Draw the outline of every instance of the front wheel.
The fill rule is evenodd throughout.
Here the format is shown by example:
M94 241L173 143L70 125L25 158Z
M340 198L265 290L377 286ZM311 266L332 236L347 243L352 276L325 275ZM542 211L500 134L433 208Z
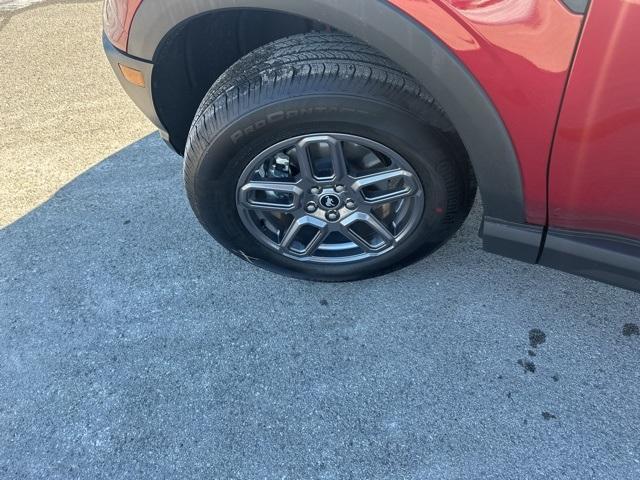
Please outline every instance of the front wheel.
M269 269L300 278L325 281L344 281L372 277L407 265L436 250L461 226L475 198L475 183L466 155L447 119L434 102L409 76L376 51L343 34L318 33L296 36L274 42L244 57L216 82L204 100L192 126L186 151L185 178L189 198L199 220L220 243L242 258Z

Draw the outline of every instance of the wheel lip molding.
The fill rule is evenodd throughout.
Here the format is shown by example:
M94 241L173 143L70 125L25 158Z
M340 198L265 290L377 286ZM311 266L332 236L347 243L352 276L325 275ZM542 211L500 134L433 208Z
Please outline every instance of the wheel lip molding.
M485 216L482 223L480 233L485 251L528 263L536 263L540 254L541 240L544 235L544 227L542 226L509 222L503 220Z
M591 0L560 0L566 7L568 9L572 12L578 14L585 14L587 11Z
M424 26L385 0L309 0L302 1L284 0L193 0L177 2L173 0L145 0L136 14L129 39L129 54L145 59L152 59L157 48L167 34L182 22L195 16L217 10L241 8L267 9L311 18L357 37L378 49L405 69L425 86L447 113L468 151L479 183L486 215L512 223L525 224L523 184L519 163L511 138L499 114L483 88L452 51Z

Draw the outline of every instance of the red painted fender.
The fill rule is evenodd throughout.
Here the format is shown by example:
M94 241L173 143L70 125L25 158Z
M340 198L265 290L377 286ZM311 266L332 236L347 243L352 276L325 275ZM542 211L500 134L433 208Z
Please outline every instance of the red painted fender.
M512 139L521 169L527 222L542 225L546 224L547 204L547 170L555 129L564 91L584 16L572 13L558 0L390 0L393 4L411 16L445 43L476 78L493 102L502 118Z

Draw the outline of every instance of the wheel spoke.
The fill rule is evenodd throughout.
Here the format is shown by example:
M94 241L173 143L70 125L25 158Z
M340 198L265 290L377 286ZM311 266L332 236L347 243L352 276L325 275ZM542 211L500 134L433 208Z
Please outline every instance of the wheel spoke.
M305 255L309 256L313 256L316 252L320 246L327 238L330 232L328 226L326 226L317 232L319 233L314 238L308 245L305 251Z
M346 238L357 245L359 247L366 253L371 253L375 250L367 242L348 228L343 226L340 229L341 234Z
M342 234L362 248L367 253L377 251L395 246L396 240L392 233L376 218L372 215L359 212L345 219L341 224L340 229ZM361 236L354 228L358 224L363 224L368 228L370 232L375 234L379 241L373 244Z
M298 255L313 255L329 234L329 228L327 223L315 217L309 216L302 216L304 217L294 219L284 236L280 244L280 249L286 251L290 251ZM316 230L315 236L308 242L303 251L292 250L293 243L302 232L305 227L310 227Z
M341 142L333 138L329 137L330 139L329 143L331 147L331 152L332 164L335 180L341 180L347 176L347 167Z
M416 195L420 190L416 179L414 175L407 171L402 169L396 169L359 178L351 185L353 190L360 193L367 204L372 205L379 205L399 200ZM400 183L396 189L390 190L384 188L396 182ZM380 187L380 192L371 191L374 187Z
M385 244L385 246L389 246L395 243L395 238L391 232L376 218L372 215L368 215L366 221L367 225L375 231L381 237Z
M290 212L300 208L301 198L304 191L295 183L265 182L250 182L240 189L239 196L240 204L245 208L252 210L278 211L285 212Z
M302 139L296 146L298 162L301 174L304 178L320 180L340 180L346 177L347 173L346 163L341 142L333 137L321 135ZM332 175L328 176L318 176L316 171L314 171L314 160L310 154L309 148L314 145L322 145L328 147L331 161L332 171Z
M313 170L309 153L308 148L309 142L307 137L296 144L296 156L301 177L306 180L310 180L314 178Z

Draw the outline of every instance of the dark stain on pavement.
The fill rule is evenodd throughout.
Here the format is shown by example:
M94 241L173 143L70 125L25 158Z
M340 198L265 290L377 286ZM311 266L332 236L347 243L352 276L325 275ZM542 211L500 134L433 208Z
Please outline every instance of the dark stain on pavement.
M557 416L554 415L549 412L544 411L543 413L542 411L542 417L547 421L554 419L557 419Z
M538 329L533 329L529 331L529 342L532 348L536 348L541 344L545 343L546 339L546 334L542 330Z
M536 352L532 350L528 350L528 355L532 357L535 357L536 356Z
M640 329L637 324L632 323L628 323L624 325L623 330L623 335L627 337L636 336L640 336Z
M329 304L329 302L325 299L321 299L320 302L321 305L324 306L328 306Z
M524 369L525 373L535 373L536 369L536 368L535 364L531 361L527 359L519 359L517 363Z

